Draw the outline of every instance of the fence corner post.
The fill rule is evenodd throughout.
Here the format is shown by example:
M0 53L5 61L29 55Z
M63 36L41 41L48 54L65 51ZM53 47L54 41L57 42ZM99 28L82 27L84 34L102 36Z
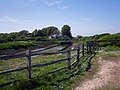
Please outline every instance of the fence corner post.
M86 46L87 54L89 53L88 44L87 42Z
M70 71L71 67L71 49L69 48L67 52L67 58L68 56L67 62L68 68Z
M82 56L84 56L84 42L82 45Z
M92 46L90 42L89 49L89 53L92 54Z
M78 45L77 52L77 62L79 62L80 50L80 45Z
M27 50L26 53L26 64L27 68L26 72L28 80L29 79L31 79L31 50Z

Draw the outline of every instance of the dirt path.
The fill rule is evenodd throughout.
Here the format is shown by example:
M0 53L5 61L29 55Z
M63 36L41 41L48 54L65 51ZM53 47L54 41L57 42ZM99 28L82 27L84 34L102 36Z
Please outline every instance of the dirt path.
M80 83L75 89L76 90L96 90L102 87L107 87L105 86L110 87L108 86L115 87L120 87L120 60L112 61L114 60L110 61L112 60L98 60L99 66L98 72L94 75L93 76L91 79L87 79Z

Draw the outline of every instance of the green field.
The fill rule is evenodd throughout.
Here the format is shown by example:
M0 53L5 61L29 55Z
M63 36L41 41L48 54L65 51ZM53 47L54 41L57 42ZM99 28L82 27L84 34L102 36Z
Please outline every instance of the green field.
M47 74L47 72L49 72L59 68L67 66L67 62L66 61L57 63L57 64L47 66L43 67L37 67L32 69L32 79L30 80L26 79L26 72L25 70L16 72L8 73L9 74L0 75L1 81L0 79L0 84L1 84L16 80L21 80L14 83L9 86L6 86L0 89L7 90L9 87L9 90L56 90L61 89L68 90L73 86L75 81L79 78L79 79L84 76L86 69L88 66L88 62L93 58L95 54L94 53L90 55L86 54L85 55L85 56L80 59L80 62L71 67L71 70L68 70L68 68L64 69L52 74ZM2 61L0 61L0 71L11 69L18 68L26 66L26 63L25 58L16 58L18 59L13 59ZM47 55L32 57L32 65L38 64L41 63L45 63L54 61L60 59L62 59L67 57L67 54L59 54L55 55ZM77 58L73 58L71 61L71 63L75 61L76 59ZM76 53L76 51L72 51L71 53L72 55ZM84 63L81 66L81 64L83 61ZM82 56L81 53L80 56Z

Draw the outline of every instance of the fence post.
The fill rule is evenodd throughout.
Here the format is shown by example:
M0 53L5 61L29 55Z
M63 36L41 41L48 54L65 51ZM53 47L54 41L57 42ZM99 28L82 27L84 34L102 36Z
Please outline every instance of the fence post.
M29 79L31 79L31 52L32 51L28 50L26 52L26 62L27 70L26 71L28 80Z
M84 42L82 45L82 56L84 56Z
M91 54L92 53L91 46L91 42L89 45L89 53Z
M79 62L80 50L80 45L78 45L77 52L77 62Z
M91 52L93 52L93 44L91 42Z
M86 43L86 48L88 54L89 52L88 47L88 43Z
M72 49L68 49L67 55L68 59L67 61L68 69L71 69L71 51L70 50Z

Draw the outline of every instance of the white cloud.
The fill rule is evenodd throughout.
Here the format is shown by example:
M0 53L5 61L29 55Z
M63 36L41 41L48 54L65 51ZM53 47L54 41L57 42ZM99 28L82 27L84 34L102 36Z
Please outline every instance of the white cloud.
M0 18L0 22L13 22L13 23L17 22L17 19L11 18L7 16L2 17L4 18Z
M58 7L58 9L64 10L70 7L68 6L61 6L63 7Z
M46 3L49 7L50 6L57 5L63 3L60 1L49 1L47 0Z
M60 5L64 2L57 0L45 0L46 4L49 6L53 6L57 5L57 8L61 10L65 10L66 9L70 7L66 5L67 6L62 6Z
M10 23L23 24L31 23L33 21L29 20L20 20L6 16L2 17L4 18L0 18L0 22L6 22Z

